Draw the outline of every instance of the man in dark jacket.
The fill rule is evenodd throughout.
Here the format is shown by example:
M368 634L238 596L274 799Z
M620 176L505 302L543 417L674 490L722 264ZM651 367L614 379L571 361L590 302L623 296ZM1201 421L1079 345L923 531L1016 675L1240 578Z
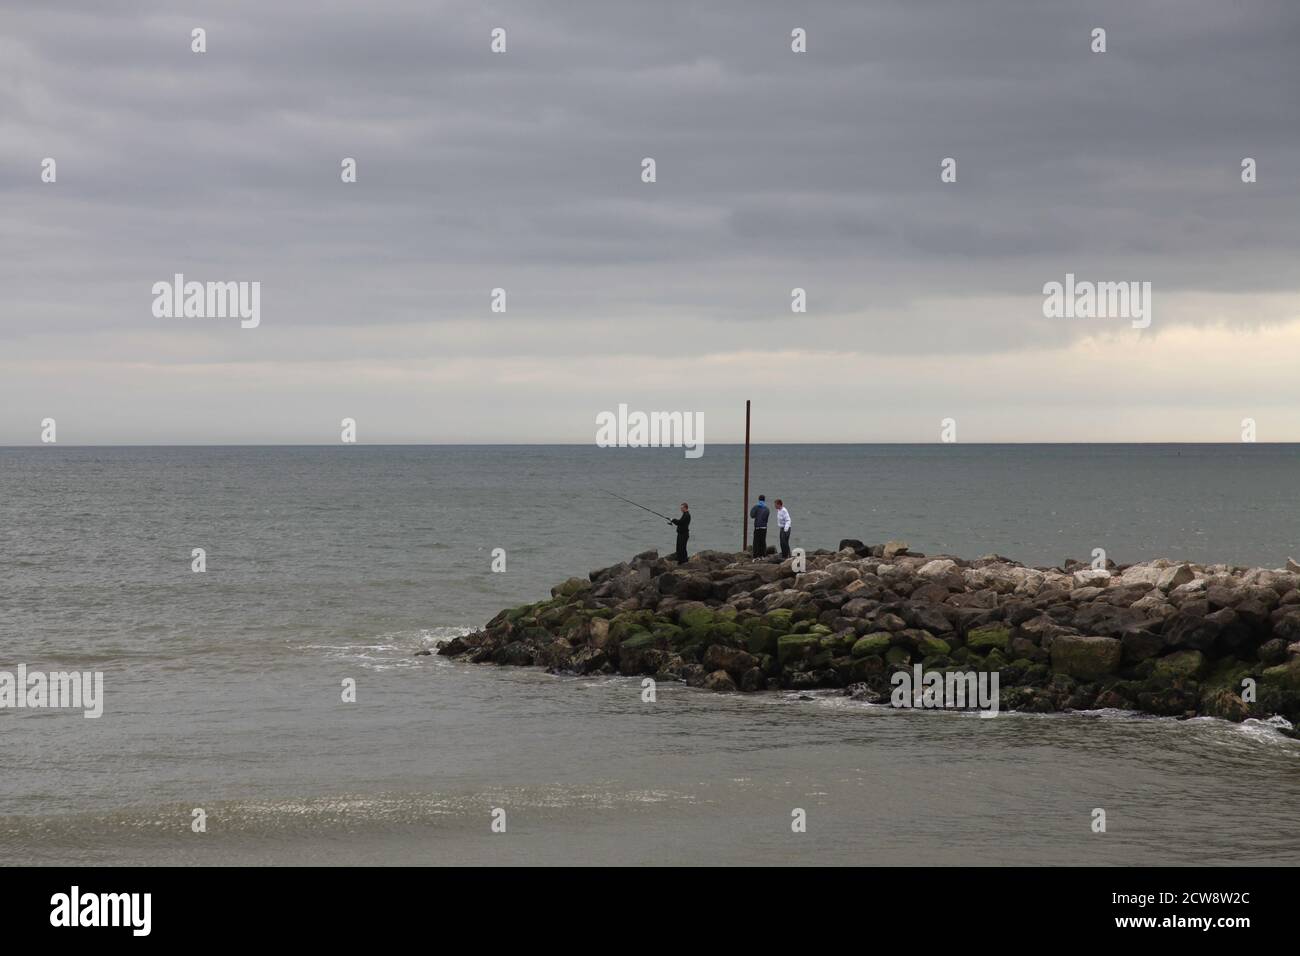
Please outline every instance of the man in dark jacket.
M680 563L684 563L689 559L686 551L691 517L688 504L684 502L680 505L681 517L677 519L669 519L670 523L676 526L676 560Z
M758 558L766 555L766 531L770 512L765 500L765 495L759 495L757 504L751 509L750 516L754 521L754 534L752 556Z

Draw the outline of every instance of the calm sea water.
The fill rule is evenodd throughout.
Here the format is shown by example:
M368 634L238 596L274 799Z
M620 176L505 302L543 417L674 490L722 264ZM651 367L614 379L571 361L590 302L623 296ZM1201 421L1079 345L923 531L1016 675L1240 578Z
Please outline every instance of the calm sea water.
M412 656L416 650L480 624L502 607L542 598L557 581L673 541L667 524L601 493L606 488L665 512L687 499L694 513L692 549L740 546L740 449L713 445L696 461L677 451L569 447L344 447L268 448L0 448L0 669L97 669L105 674L105 716L91 721L72 711L0 711L0 856L7 864L76 863L1086 863L1300 863L1300 746L1266 726L1142 719L1118 714L977 717L889 711L826 695L725 696L661 685L657 704L642 704L637 679L561 677ZM1300 552L1300 445L1215 446L757 446L751 490L787 500L798 545L833 548L841 537L908 540L914 549L974 556L993 551L1031 563L1055 563L1103 547L1118 562L1162 556L1276 566ZM1107 810L1108 833L1090 832L1092 808ZM207 550L207 573L191 573L191 548ZM491 550L507 549L507 573L491 574ZM807 833L790 832L793 808L807 810ZM492 809L506 809L507 833L491 833ZM192 809L207 811L207 833L191 832ZM357 703L341 702L343 679L357 680Z

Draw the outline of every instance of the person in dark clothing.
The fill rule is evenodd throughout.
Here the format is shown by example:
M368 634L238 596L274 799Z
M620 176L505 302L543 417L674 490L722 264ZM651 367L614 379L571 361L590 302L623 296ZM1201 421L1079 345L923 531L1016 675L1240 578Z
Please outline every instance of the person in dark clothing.
M750 516L754 521L754 535L752 557L757 558L766 556L766 531L770 512L765 500L765 495L760 495L757 504L750 510Z
M686 551L691 517L688 504L684 502L680 505L681 517L677 519L669 519L670 523L676 526L676 560L680 563L684 563L689 559Z

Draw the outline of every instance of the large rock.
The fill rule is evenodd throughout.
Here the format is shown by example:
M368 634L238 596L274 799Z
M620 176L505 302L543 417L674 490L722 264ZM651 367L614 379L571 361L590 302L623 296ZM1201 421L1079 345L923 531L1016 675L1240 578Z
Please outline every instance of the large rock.
M779 662L783 666L787 666L812 659L820 650L820 636L808 634L789 634L779 637L777 645Z
M941 635L953 630L953 625L946 615L936 605L918 604L908 606L904 608L901 615L910 627L927 630L933 633Z
M570 597L581 591L587 590L591 588L591 581L576 577L571 577L563 583L551 589L552 598L560 596Z
M1075 633L1069 629L1058 624L1049 616L1045 613L1017 625L1016 631L1019 635L1032 641L1045 649L1049 649L1055 638L1063 634Z
M684 600L702 600L711 596L713 589L713 582L707 574L689 574L682 578L674 593L677 598ZM660 577L667 577L667 574Z
M962 576L967 586L973 590L990 590L998 594L1022 593L1037 593L1047 581L1045 573L1032 569L1002 565L984 565L963 571Z
M927 562L917 569L917 575L928 580L941 581L959 572L957 564L950 559L936 559Z
M1094 569L1090 568L1074 572L1073 579L1075 586L1079 588L1094 587L1107 587L1113 579L1110 571L1103 569Z
M1004 651L1009 649L1011 637L1011 628L1000 625L989 625L969 631L966 638L966 644L973 651L983 652L995 648Z
M1138 564L1125 569L1120 576L1120 583L1125 586L1142 583L1155 587L1166 569L1152 565Z
M1196 578L1192 569L1188 564L1180 564L1164 570L1156 581L1156 586L1162 591L1167 593L1178 587L1191 583Z
M1204 675L1208 669L1205 654L1196 650L1183 650L1174 652L1155 661L1154 670L1155 676L1169 680L1182 679L1198 679Z
M1165 648L1165 642L1163 636L1144 629L1133 629L1124 633L1120 638L1123 647L1125 660L1131 662L1139 662L1158 656Z
M710 646L705 653L702 662L708 671L724 670L738 679L747 671L757 666L758 659L746 651L714 644Z
M1212 649L1222 630L1222 624L1207 615L1184 609L1166 621L1162 632L1167 646L1176 649L1190 649L1204 651Z
M1123 646L1120 640L1108 637L1098 636L1065 635L1055 638L1050 651L1052 670L1083 681L1095 681L1118 670L1123 656Z
M609 659L605 651L601 649L592 647L584 647L575 652L570 660L570 667L578 674L592 673L607 668Z
M897 540L889 540L883 547L882 556L887 559L891 559L898 555L908 552L908 545L905 541Z
M618 645L619 671L624 674L631 675L655 672L666 657L659 638L650 633L643 632L632 635Z
M702 685L704 689L719 692L737 692L737 685L731 676L724 670L717 670L707 674Z
M884 654L892 644L892 635L887 632L876 632L862 637L852 647L851 654L855 659L870 655L877 655Z
M1276 637L1289 643L1300 640L1300 606L1288 605L1280 608L1272 614L1272 631Z

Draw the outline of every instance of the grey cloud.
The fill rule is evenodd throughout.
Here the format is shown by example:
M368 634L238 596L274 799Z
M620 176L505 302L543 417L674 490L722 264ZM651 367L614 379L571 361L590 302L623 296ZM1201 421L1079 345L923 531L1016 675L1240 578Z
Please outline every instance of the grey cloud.
M227 2L183 7L159 0L112 8L95 2L8 3L0 49L1 344L40 331L181 335L197 363L261 348L292 361L283 341L221 347L152 318L148 286L179 271L195 279L260 279L268 325L303 330L483 320L500 329L499 354L607 356L618 347L583 331L598 322L631 342L684 333L699 355L734 349L737 334L787 321L789 288L807 286L816 313L789 333L812 348L866 349L876 354L988 354L1065 343L1083 332L1035 316L1037 289L1065 273L1152 281L1165 297L1191 292L1288 293L1299 289L1300 8L1288 1L1177 3L906 2L424 3ZM488 289L510 289L510 318L487 314ZM488 54L488 31L499 24L510 32L507 56ZM345 188L337 179L342 156L357 157L361 182ZM60 162L57 186L38 183L38 161L49 154ZM1259 159L1260 183L1242 186L1237 165L1247 154ZM1088 54L1088 30L1107 27L1110 53ZM209 53L188 52L192 25L209 29ZM789 53L789 30L808 28L810 53ZM958 184L938 183L943 156L958 158ZM458 338L446 354L480 355L485 343ZM658 159L658 184L639 182L641 157ZM369 342L367 355L403 357L400 344ZM975 302L959 319L934 299ZM1190 311L1165 315L1169 324L1208 322Z

